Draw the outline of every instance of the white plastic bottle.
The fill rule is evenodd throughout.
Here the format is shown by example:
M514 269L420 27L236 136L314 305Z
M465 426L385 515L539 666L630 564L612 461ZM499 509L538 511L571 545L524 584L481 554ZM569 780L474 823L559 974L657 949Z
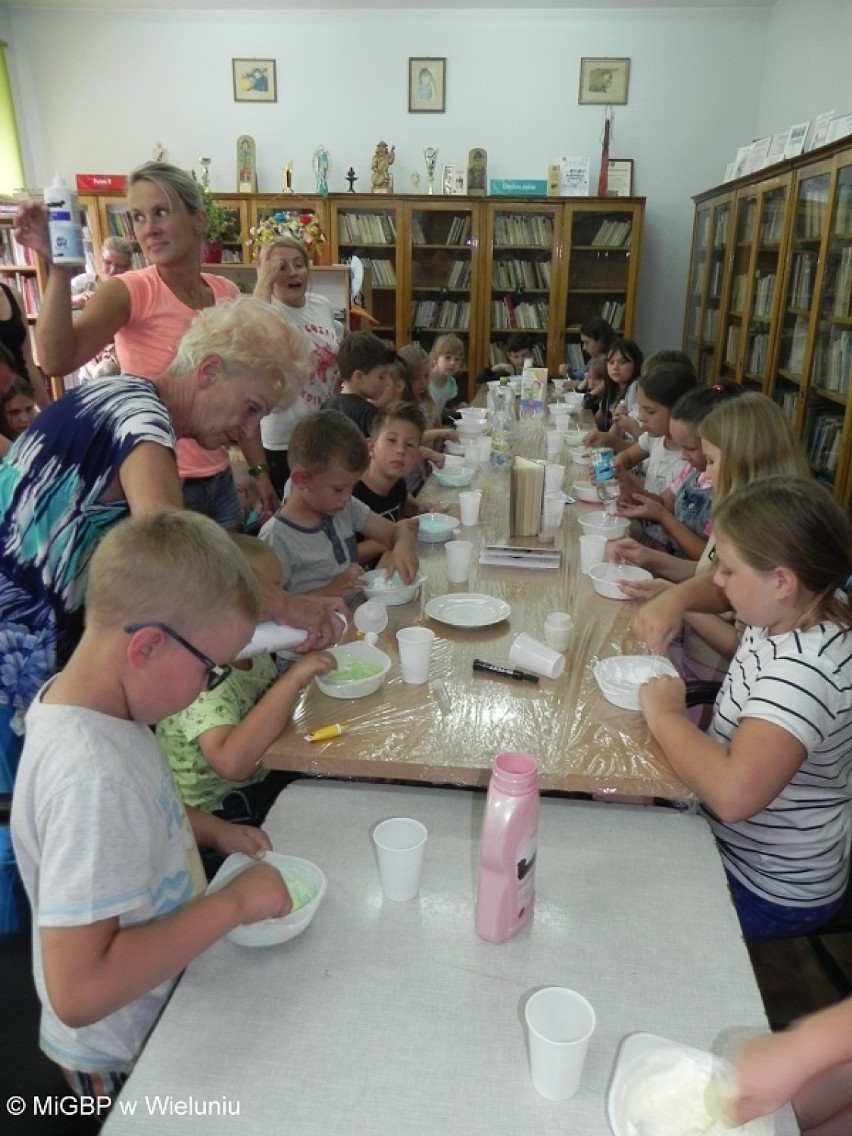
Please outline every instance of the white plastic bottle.
M487 941L499 943L515 935L532 917L535 896L534 873L537 852L538 794L537 769L534 759L525 753L505 751L495 757L487 795L480 847L475 914L476 935Z
M67 184L58 172L54 177L54 183L44 191L44 205L47 210L52 262L57 265L85 267L85 257L79 207L76 193Z

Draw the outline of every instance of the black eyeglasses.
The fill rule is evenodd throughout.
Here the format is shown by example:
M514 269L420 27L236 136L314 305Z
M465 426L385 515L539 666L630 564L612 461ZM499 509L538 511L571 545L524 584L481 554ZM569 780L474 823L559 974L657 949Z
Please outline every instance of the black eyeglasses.
M157 621L145 621L124 626L125 633L131 634L146 628L156 628L177 642L203 664L207 672L206 687L208 691L216 688L227 679L231 672L231 667L226 664L217 664L167 624Z

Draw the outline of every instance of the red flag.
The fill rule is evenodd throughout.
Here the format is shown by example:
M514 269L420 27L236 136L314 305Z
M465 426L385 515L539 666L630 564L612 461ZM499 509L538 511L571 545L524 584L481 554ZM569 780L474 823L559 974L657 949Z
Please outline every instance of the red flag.
M597 193L598 197L606 197L608 188L608 172L612 118L611 111L607 110L605 119L602 146L602 151Z

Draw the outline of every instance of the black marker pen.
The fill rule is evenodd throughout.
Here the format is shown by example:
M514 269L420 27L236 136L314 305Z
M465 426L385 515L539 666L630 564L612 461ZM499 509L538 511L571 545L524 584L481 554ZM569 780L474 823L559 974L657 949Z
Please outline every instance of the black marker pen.
M501 676L513 679L519 681L529 682L535 684L539 683L539 676L525 672L516 668L506 667L476 659L473 662L473 670Z

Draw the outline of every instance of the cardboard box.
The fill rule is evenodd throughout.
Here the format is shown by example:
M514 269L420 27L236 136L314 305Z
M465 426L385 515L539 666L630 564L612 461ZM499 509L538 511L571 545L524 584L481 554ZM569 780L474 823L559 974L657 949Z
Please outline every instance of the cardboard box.
M76 174L76 187L78 192L94 192L125 193L127 186L127 174Z

